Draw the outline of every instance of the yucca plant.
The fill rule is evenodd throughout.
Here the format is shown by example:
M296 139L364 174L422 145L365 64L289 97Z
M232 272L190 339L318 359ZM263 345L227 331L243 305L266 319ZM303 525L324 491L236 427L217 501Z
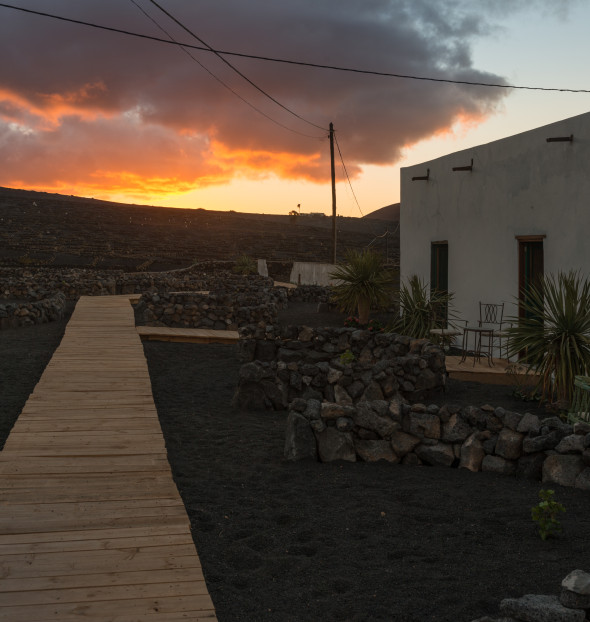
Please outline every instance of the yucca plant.
M446 291L432 290L429 295L427 285L416 275L412 275L406 282L401 285L399 295L399 303L401 315L391 328L395 332L415 338L429 338L431 328L446 327L449 319L454 317L454 313L451 307L454 294Z
M368 323L370 310L386 307L391 304L394 285L394 271L386 266L383 256L368 249L360 251L351 250L347 253L345 262L338 265L330 275L337 283L331 287L332 293L332 299L342 311L353 313L358 312L359 323L364 326Z
M530 287L525 298L521 303L525 317L509 319L515 323L508 330L508 356L520 354L520 362L528 366L540 377L538 386L542 399L550 401L571 402L576 375L587 375L590 371L590 281L578 271L570 271L566 273L559 272L556 277L551 274L545 275L538 284Z

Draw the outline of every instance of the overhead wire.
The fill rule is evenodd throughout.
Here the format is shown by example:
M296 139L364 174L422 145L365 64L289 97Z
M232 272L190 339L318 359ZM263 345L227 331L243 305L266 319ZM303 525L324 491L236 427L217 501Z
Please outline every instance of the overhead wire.
M334 132L334 138L335 142L343 168L355 201L358 208L360 212L362 217L364 217L364 215L361 208L353 188L350 177L347 170L337 138Z
M448 78L436 78L432 77L362 69L300 61L214 49L209 47L179 42L172 40L94 23L56 15L12 5L0 2L0 7L6 8L98 29L182 47L211 52L221 57L230 56L314 68L336 71L403 79L482 87L551 92L572 93L581 93L586 94L590 93L590 89L580 89L532 86L496 83L491 83L463 80L456 80ZM315 126L322 130L326 128Z
M296 134L310 138L319 139L324 137L314 136L300 132L281 123L257 107L241 95L210 70L193 55L190 51L180 44L179 44L182 51L186 54L220 84L247 105L261 115L277 125ZM176 41L173 36L146 11L134 0L130 0L132 4L136 6L142 13L173 41Z
M305 118L284 105L255 83L213 48L178 19L165 9L155 0L148 0L155 6L172 20L179 26L203 45L204 45L223 62L253 87L281 108L298 119L318 129L325 131L325 128Z

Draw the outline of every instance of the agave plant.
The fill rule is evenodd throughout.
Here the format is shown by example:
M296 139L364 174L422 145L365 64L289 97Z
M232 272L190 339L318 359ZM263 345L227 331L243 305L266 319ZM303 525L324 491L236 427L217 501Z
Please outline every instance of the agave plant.
M446 291L432 290L429 295L427 285L416 275L409 277L407 283L403 283L400 288L399 301L401 315L391 329L395 332L415 338L425 338L430 337L430 329L447 326L448 319L454 317L451 307L454 294Z
M543 400L571 402L576 375L587 375L590 371L590 281L576 270L565 273L559 272L556 277L550 274L544 276L538 285L529 287L525 300L521 303L525 317L510 319L515 323L508 331L508 356L520 354L520 362L529 366L540 378L538 386Z
M345 312L358 312L359 323L364 326L368 323L370 310L385 307L391 303L394 284L394 271L386 266L383 256L372 251L367 249L360 251L349 251L346 256L346 261L338 265L330 275L337 283L332 286L332 300Z

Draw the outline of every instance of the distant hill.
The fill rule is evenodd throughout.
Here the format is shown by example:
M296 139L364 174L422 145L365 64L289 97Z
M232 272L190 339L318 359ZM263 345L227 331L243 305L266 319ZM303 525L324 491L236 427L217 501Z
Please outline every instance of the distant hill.
M400 216L400 203L395 203L376 210L370 213L363 216L364 219L370 219L388 221L392 221L399 222Z
M212 260L233 260L243 254L276 262L308 261L330 262L332 245L331 218L301 215L296 217L198 209L185 209L123 204L93 199L0 187L0 266L69 266L132 270L164 270L187 266L195 261ZM394 261L399 260L399 237L385 241L383 235L391 225L389 221L339 217L337 221L337 258L343 259L348 249L360 249L371 245Z

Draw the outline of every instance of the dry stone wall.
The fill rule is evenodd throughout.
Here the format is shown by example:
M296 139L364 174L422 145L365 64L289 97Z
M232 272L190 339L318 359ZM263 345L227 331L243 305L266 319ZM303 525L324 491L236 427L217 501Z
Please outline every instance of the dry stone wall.
M354 405L322 402L318 399L296 399L290 404L286 432L285 457L290 460L311 458L326 462L334 460L369 461L385 460L392 463L466 468L474 472L485 471L539 480L550 483L590 490L590 424L581 422L571 425L554 416L543 419L529 413L522 414L488 406L474 407L442 406L406 403L397 399L363 401Z
M162 326L211 329L216 330L236 330L241 326L259 322L272 324L276 322L279 309L286 303L286 294L283 289L275 290L268 288L250 292L234 292L230 291L208 294L194 292L144 293L136 307L136 316L138 324L145 324L155 326Z
M37 300L45 298L60 290L69 300L76 300L83 295L93 296L140 293L147 291L182 289L203 289L208 283L207 275L194 271L183 271L160 273L125 273L121 271L97 271L85 269L59 269L43 268L35 270L24 269L0 268L0 295L5 298L25 298Z
M239 355L242 362L234 403L241 408L267 408L281 410L296 398L323 400L351 405L363 400L385 400L401 395L410 399L420 398L433 390L443 390L446 374L443 350L426 340L416 340L402 335L349 328L313 328L302 326L267 326L246 326L240 330Z
M41 268L36 270L15 268L0 268L0 297L9 298L44 299L60 290L69 300L75 300L82 295L109 295L142 293L148 291L197 291L204 290L213 291L253 292L265 288L272 288L273 280L257 275L244 276L221 269L225 262L204 262L188 268L165 272L126 273L118 270L108 271L99 271L87 269L69 269Z
M64 315L66 307L66 298L63 293L58 292L48 297L38 300L15 302L0 303L0 329L12 328L49 322L61 319Z
M299 285L298 287L289 289L288 294L289 301L298 302L307 302L328 303L330 299L330 288L325 286L315 285Z
M83 295L91 296L145 293L138 316L141 323L152 323L158 325L216 328L233 328L254 322L276 322L277 311L287 302L286 288L274 288L272 279L258 275L242 276L222 269L225 262L206 262L189 268L166 272L126 273L119 271L104 272L84 269L59 269L43 268L35 270L27 269L0 268L0 328L49 321L63 314L64 300L76 300ZM211 297L197 296L197 291L211 291ZM190 292L190 294L174 294L175 291Z

